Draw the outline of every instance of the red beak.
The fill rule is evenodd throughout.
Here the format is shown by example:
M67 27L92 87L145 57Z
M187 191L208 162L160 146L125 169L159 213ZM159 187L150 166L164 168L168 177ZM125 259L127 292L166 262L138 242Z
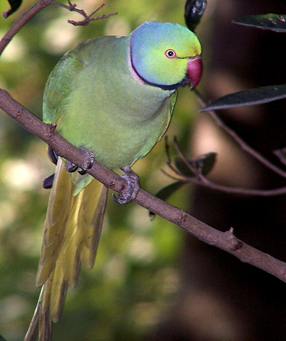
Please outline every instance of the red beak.
M202 76L203 67L201 57L199 56L195 56L197 57L191 58L189 60L187 66L187 77L189 81L191 86L190 90L193 90L198 84Z

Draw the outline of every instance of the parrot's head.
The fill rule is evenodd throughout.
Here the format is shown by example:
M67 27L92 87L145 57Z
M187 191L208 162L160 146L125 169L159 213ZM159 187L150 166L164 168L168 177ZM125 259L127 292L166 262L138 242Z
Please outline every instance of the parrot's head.
M131 33L130 44L130 58L132 67L135 73L143 82L160 87L164 89L175 89L179 86L190 84L192 90L199 83L202 73L201 48L200 42L194 33L188 29L178 24L151 22L146 22L140 26Z

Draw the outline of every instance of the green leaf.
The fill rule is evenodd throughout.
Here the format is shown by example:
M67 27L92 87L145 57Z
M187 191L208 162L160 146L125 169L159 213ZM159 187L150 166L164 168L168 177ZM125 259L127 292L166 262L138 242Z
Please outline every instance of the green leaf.
M207 0L187 0L185 6L185 11L184 15L186 24L188 28L192 31L194 31L199 23L207 4Z
M243 25L248 26L250 26L266 30L269 30L277 32L286 32L286 15L271 14L267 14L265 15L259 15L247 16L239 18L233 21L234 23Z
M251 105L256 105L270 102L285 98L286 98L286 84L282 85L261 87L256 89L247 90L227 95L216 99L199 111L217 110L222 109Z
M6 341L1 335L0 336L0 341Z
M183 181L178 181L176 182L171 184L165 187L164 187L155 194L155 196L165 201L174 193L185 184L187 183ZM153 212L149 211L149 215L151 218L152 220L155 216L155 214Z
M184 161L180 158L175 159L174 163L179 171L184 175L188 177L194 177L196 172L205 176L212 170L214 165L215 165L216 160L216 156L217 154L213 152L212 152L205 154L198 157L197 159L193 160L187 160L190 166L189 168Z
M2 15L5 19L9 17L11 15L16 11L17 11L20 6L22 2L22 0L8 0L8 1L10 5L10 9L7 10L2 13Z

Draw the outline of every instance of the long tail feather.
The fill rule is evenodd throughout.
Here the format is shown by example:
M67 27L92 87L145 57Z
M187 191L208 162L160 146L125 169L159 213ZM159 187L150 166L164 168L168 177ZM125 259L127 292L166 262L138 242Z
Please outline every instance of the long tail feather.
M65 169L63 161L59 157L54 180L50 196L48 209L44 226L44 232L42 245L40 262L37 277L37 285L42 285L42 289L36 309L28 331L24 341L34 341L38 337L39 341L51 341L51 321L56 322L59 320L63 307L68 287L75 287L77 284L81 262L90 269L93 266L99 241L106 204L107 190L101 183L94 179L76 195L73 195L75 186L72 181L68 173Z

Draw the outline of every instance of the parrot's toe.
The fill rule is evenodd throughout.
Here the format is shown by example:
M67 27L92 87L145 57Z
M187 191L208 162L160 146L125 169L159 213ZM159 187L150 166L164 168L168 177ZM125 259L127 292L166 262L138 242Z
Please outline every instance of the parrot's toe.
M71 162L72 161L66 160L65 165L65 169L69 172L71 173L76 171L78 168L79 167Z
M83 161L82 170L78 172L82 175L84 175L86 172L86 170L90 169L92 166L95 160L94 154L88 149L84 147L79 148L81 149L83 156Z
M134 172L133 172L129 166L126 166L120 169L125 173L121 176L121 177L126 180L128 185L124 192L123 193L118 195L117 198L113 193L113 200L117 203L122 204L126 204L134 200L136 197L140 188L138 175Z
M47 177L43 180L43 187L44 189L48 189L52 188L54 180L54 178L55 174L53 174Z
M49 159L50 159L50 161L56 165L58 160L58 156L56 152L49 146L48 147L48 151L47 151Z
M81 170L78 171L78 173L82 175L86 174L86 170L91 168L95 160L94 155L91 151L84 147L81 147L80 150L82 151L83 157L83 164ZM75 172L79 167L68 160L66 160L65 167L68 172Z

